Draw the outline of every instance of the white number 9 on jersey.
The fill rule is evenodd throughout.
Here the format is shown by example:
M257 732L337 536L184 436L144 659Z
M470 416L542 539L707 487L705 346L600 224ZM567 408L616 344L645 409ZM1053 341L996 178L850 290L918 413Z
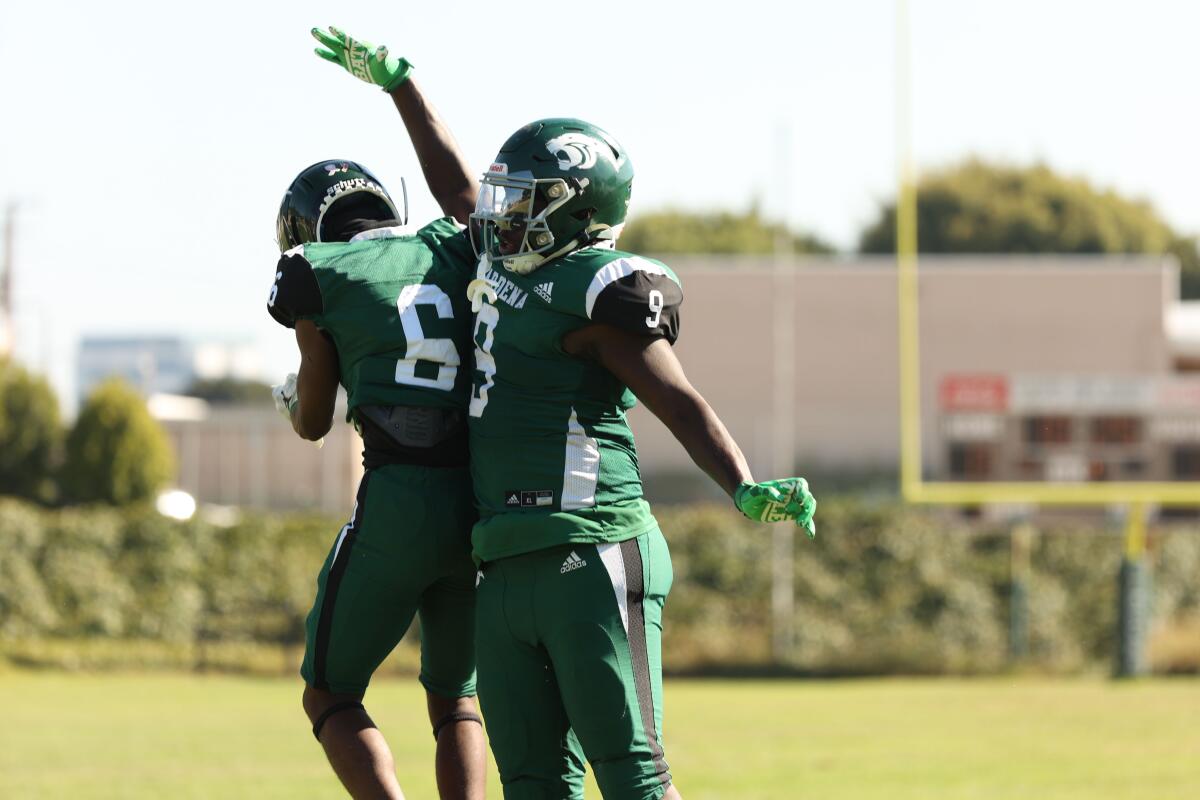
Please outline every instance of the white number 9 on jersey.
M653 316L647 317L645 321L648 328L655 328L659 325L665 302L663 294L659 290L656 289L649 291L648 300L649 309Z

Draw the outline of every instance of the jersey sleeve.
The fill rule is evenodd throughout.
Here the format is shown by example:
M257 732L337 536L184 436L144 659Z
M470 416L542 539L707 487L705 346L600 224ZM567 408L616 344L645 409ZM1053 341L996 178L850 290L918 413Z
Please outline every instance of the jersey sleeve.
M680 327L680 308L683 298L682 287L677 278L670 270L651 260L635 256L618 259L607 264L597 272L587 290L586 307L588 318L594 322L608 324L632 333L665 338L672 344L678 339Z
M323 313L323 302L321 290L310 263L303 254L301 246L283 254L277 264L275 279L268 298L267 310L274 319L285 327L294 328L297 320L309 318Z

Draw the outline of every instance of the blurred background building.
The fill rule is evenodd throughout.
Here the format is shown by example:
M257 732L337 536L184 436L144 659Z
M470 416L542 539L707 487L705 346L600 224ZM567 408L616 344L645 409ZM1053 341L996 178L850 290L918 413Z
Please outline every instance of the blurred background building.
M178 486L203 504L282 510L314 509L343 517L353 505L357 486L362 474L360 437L350 425L341 423L345 418L344 397L335 414L335 424L320 448L298 437L270 402L229 404L213 404L199 399L168 394L150 397L150 411L165 429L178 457Z
M76 383L79 399L83 400L99 382L112 377L121 378L145 396L161 393L183 394L197 381L224 380L253 380L260 374L262 361L259 352L253 345L239 342L194 342L178 336L102 336L88 335L81 339L78 350Z
M1195 371L1200 330L1192 322L1194 311L1178 299L1178 268L1170 256L922 256L920 281L921 361L925 471L936 478L1072 481L1195 479L1200 473L1200 378ZM720 414L756 469L769 470L779 450L795 452L794 464L802 473L839 476L894 475L899 450L896 274L892 258L808 258L782 264L771 258L676 257L667 260L681 275L685 290L682 334L676 348L690 378ZM642 466L651 483L661 473L700 476L681 447L645 410L632 412ZM788 408L776 408L780 396L791 401Z
M154 337L148 336L126 337L86 336L81 339L78 356L77 387L80 400L84 400L97 384L109 378L120 378L146 396L158 393L182 393L195 378L191 345L178 337Z
M1192 304L1178 300L1178 267L1170 256L924 256L921 268L921 361L925 473L935 479L1067 481L1126 480L1195 480L1200 474L1200 330ZM774 257L676 256L667 259L685 283L684 329L676 349L691 379L722 416L757 472L784 464L805 474L846 483L894 479L899 448L895 262L888 257ZM315 508L340 513L350 506L361 471L360 441L350 426L337 422L321 451L298 438L272 408L266 386L236 377L255 373L259 363L250 347L189 343L177 338L91 338L80 347L80 386L86 389L105 377L121 376L149 397L151 413L166 427L178 458L178 485L202 503L281 509ZM630 414L651 499L682 500L714 495L715 490L661 424L640 407ZM224 380L243 381L243 393L219 398L202 388ZM189 390L210 400L183 397Z

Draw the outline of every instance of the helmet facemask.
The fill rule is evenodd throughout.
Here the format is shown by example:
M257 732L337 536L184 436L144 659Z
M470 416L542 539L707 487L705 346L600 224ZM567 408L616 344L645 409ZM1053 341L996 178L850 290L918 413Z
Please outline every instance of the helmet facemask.
M553 215L579 193L579 189L561 177L535 178L528 172L504 175L489 170L482 178L475 211L471 216L474 245L477 255L502 264L507 270L520 274L527 274L565 251L554 252L558 242L551 224ZM565 243L568 249L579 246L573 239Z
M525 275L553 260L587 247L612 245L626 217L633 175L632 165L619 144L600 128L578 119L555 118L535 121L519 129L501 147L496 158L482 178L475 213L471 215L472 241L482 264L500 263L511 272Z

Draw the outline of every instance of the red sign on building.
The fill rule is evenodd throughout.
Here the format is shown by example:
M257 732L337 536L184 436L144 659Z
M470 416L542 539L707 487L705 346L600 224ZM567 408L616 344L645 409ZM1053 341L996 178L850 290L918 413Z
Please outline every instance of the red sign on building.
M1009 402L1009 388L1007 378L999 375L949 375L942 379L939 388L939 407L944 411L1002 412L1007 410Z

